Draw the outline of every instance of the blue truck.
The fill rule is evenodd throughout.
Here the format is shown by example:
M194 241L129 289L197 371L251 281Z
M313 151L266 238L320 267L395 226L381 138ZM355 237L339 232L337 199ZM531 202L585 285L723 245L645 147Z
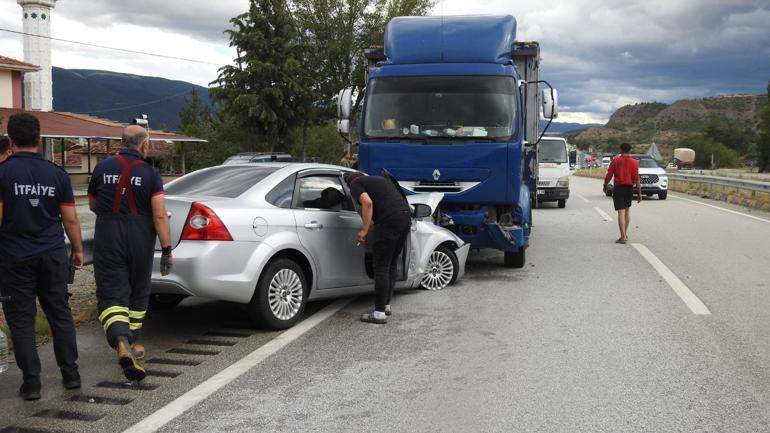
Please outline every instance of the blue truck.
M503 251L506 267L524 267L532 220L531 208L537 189L537 144L539 137L539 103L550 120L556 116L557 94L550 86L539 95L539 43L516 41L516 19L509 16L396 17L386 27L384 48L367 50L368 66L363 93L353 88L343 89L339 96L339 131L344 134L351 132L354 121L357 128L360 171L373 174L389 171L408 194L438 192L445 194L434 216L436 223L452 230L475 249L493 248Z

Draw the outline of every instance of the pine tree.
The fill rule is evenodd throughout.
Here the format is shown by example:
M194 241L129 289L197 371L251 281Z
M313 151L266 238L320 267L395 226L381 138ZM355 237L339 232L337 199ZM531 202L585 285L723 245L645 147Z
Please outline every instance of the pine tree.
M307 47L301 38L287 4L287 0L250 0L249 11L232 19L231 23L234 28L228 31L230 43L237 51L236 64L222 67L210 93L214 100L219 103L223 114L230 116L240 128L261 139L261 144L254 150L273 150L285 148L291 130L303 123L312 100L304 62L307 52Z

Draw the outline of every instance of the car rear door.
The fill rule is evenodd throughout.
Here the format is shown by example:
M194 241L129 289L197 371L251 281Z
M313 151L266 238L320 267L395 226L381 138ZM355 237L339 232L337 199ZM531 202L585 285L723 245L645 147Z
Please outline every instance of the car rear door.
M356 246L356 235L363 225L359 215L355 212L351 202L342 185L341 172L333 170L310 170L298 173L294 192L293 209L300 241L302 245L311 255L317 270L317 289L324 289L354 286L365 284L369 281L364 268L364 246Z

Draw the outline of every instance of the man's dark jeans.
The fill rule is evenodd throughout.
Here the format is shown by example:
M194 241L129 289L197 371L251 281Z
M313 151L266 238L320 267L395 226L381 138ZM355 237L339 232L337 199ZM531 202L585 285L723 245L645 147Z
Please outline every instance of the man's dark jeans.
M402 211L382 221L376 222L374 227L373 256L373 262L375 285L375 311L385 312L385 306L390 304L397 276L397 265L399 256L403 250L405 242L411 228L411 218L408 211Z

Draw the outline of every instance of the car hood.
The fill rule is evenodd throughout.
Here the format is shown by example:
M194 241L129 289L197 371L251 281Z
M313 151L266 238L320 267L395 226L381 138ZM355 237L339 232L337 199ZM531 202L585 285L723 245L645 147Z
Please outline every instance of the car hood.
M432 192L430 193L425 193L415 194L407 196L407 200L410 205L421 204L428 205L434 212L437 208L444 195L443 193Z
M639 168L639 174L648 174L665 175L667 174L664 169L658 167L656 168Z

